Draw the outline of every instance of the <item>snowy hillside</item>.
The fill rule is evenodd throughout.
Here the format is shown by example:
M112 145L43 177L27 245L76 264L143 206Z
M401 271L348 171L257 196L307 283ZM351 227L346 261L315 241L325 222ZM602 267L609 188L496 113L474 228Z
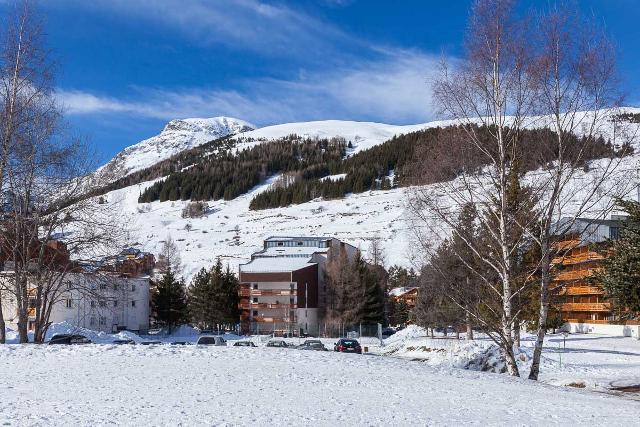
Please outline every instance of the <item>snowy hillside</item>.
M185 276L188 280L199 268L210 266L218 256L235 270L240 263L248 261L251 254L262 247L262 241L270 235L334 236L361 248L366 256L372 237L378 236L383 240L388 265L398 264L410 267L417 253L412 246L413 238L406 211L408 201L407 192L413 191L411 187L352 194L343 199L329 200L316 200L289 207L254 211L249 209L249 203L256 194L267 189L277 177L272 177L269 181L232 200L208 201L209 211L204 217L194 219L182 218L181 213L187 201L138 203L138 196L154 182L145 182L107 193L105 209L114 209L121 214L130 231L130 243L137 244L144 250L158 253L165 239L170 235L180 248ZM321 121L272 126L245 132L235 137L239 149L293 134L302 136L325 138L337 136L352 142L354 152L380 144L393 136L429 127L446 125L451 122L433 122L419 125L399 126L372 123L337 121ZM576 205L584 195L581 190L590 178L589 173L580 171L569 188L571 201ZM638 183L637 169L640 158L639 144L635 143L636 154L624 159L620 169ZM148 147L161 144L160 139L168 136L175 129L166 129L161 135L143 142ZM152 155L144 155L142 150L136 150L135 156L125 156L125 160L136 158L152 163ZM169 153L178 149L183 140L177 142L166 140L170 148L161 151ZM181 124L175 132L183 135L189 133ZM611 129L603 129L604 134Z
M225 136L237 134L255 129L254 125L242 120L226 117L215 117L213 118L194 118L178 120L171 120L164 128L160 134L126 148L100 169L98 171L108 171L119 178L151 166L176 154Z
M349 154L364 150L383 143L396 135L404 134L417 131L425 128L445 125L449 122L434 122L412 125L392 125L381 123L333 120L281 124L264 127L238 135L234 139L240 142L238 149L250 148L256 144L273 140L295 134L301 137L312 139L316 138L320 139L338 137L344 138L348 142L352 143L353 149Z

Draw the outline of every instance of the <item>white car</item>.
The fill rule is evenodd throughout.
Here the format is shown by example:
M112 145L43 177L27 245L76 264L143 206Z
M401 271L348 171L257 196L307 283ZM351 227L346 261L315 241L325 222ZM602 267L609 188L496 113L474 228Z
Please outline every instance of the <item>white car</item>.
M195 345L202 345L223 346L227 346L226 340L223 337L219 336L200 336L197 341Z

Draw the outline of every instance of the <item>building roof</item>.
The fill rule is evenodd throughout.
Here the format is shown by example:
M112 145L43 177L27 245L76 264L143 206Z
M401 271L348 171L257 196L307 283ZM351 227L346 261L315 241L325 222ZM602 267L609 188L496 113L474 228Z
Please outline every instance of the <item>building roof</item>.
M270 247L262 250L253 254L253 258L264 257L310 257L316 253L325 253L330 249L327 247L321 248L315 247L311 247L298 246L294 247Z
M291 272L305 268L317 264L308 261L310 260L306 257L302 258L294 257L258 257L246 264L240 264L240 273L255 273L278 272Z
M611 229L616 229L623 225L623 219L605 219L575 218L563 217L554 226L554 235L578 234L583 244L590 243L598 243L613 239L615 235Z
M295 241L299 240L314 241L324 241L331 240L334 238L330 237L312 236L313 237L303 236L271 236L264 240L267 241Z
M418 288L416 287L399 287L389 290L389 296L398 297L408 293Z

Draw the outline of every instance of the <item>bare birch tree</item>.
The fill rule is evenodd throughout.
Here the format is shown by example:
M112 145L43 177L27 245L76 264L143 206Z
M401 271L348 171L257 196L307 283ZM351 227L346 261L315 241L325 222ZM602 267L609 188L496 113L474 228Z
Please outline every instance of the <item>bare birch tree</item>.
M505 353L509 374L519 376L513 349L514 296L519 290L514 288L512 265L513 254L520 250L524 242L520 239L514 241L509 231L513 226L514 217L508 204L509 174L512 159L518 144L521 129L526 126L534 106L534 93L528 71L531 59L521 40L524 36L525 23L514 18L512 1L504 0L480 0L472 8L463 61L453 70L443 61L441 77L434 82L434 96L443 113L461 123L462 136L483 158L486 165L482 170L464 170L456 181L416 189L411 196L410 206L421 231L432 235L424 240L426 250L433 250L433 241L443 240L451 232L460 238L482 263L478 276L484 279L483 284L500 303L494 316L500 319L499 328L491 327L491 337ZM465 238L465 233L456 223L458 213L468 204L477 205L479 227L485 230L493 250L486 252L479 242ZM477 125L488 131L480 134ZM497 282L489 279L495 275Z
M605 33L591 20L581 18L575 8L562 4L553 6L536 17L536 31L529 39L529 47L534 51L536 65L531 70L538 96L536 110L543 118L544 124L554 131L556 139L549 148L556 151L553 163L531 177L529 184L539 202L537 208L539 215L536 231L531 234L539 248L540 304L537 336L529 378L536 380L538 376L549 308L549 290L552 277L552 263L555 249L552 243L553 235L564 234L574 223L576 218L588 212L592 217L601 218L610 212L614 205L613 200L628 193L630 189L629 174L622 173L620 167L625 148L637 133L618 118L621 99L613 45ZM618 155L595 162L585 177L583 166L597 139L602 136L606 137L618 150ZM574 134L582 136L581 145L567 143Z
M45 48L41 22L25 0L16 9L8 24L2 52L0 99L3 104L2 136L0 158L2 194L2 210L0 249L7 267L0 285L3 297L11 299L16 308L19 339L23 343L28 341L28 321L32 318L35 342L43 342L52 309L73 287L65 277L77 266L70 260L69 255L97 261L119 250L125 226L115 223L117 217L94 199L83 197L89 189L85 177L93 168L91 157L81 141L68 137L61 121L62 113L54 98L52 63ZM65 247L58 246L63 239Z

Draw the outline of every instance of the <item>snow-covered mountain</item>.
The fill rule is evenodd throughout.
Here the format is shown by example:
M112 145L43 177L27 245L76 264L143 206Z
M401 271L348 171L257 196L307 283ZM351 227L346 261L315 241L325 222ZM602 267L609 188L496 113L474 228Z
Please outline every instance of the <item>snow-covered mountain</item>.
M216 117L212 118L193 118L172 120L166 124L160 134L128 147L119 153L97 172L107 171L115 177L119 178L151 166L176 154L225 136L238 134L255 129L254 125L242 120L228 117Z
M262 248L262 240L271 235L334 236L361 248L366 254L373 236L380 237L384 243L388 264L410 266L416 253L411 228L406 210L408 201L407 192L413 191L411 187L351 194L342 199L328 200L318 199L294 206L254 211L249 209L249 203L256 194L267 189L276 177L232 200L210 201L207 215L196 219L182 218L181 213L187 201L138 203L138 196L155 181L144 182L104 194L104 209L116 209L131 233L131 243L154 253L159 252L165 239L170 236L177 244L181 252L185 278L188 279L201 268L210 266L218 257L235 269L239 263L248 261L252 253ZM330 120L276 125L242 132L233 137L239 150L293 134L311 138L342 137L353 144L352 153L381 144L393 136L435 126L446 126L452 122L435 122L404 126L397 126L377 123ZM121 162L131 170L153 165L156 160L148 151L167 153L165 158L180 151L181 147L189 148L212 139L210 134L205 138L200 130L190 133L189 129L201 129L201 126L189 126L195 119L190 119L168 126L162 134L129 148L133 154L125 156L126 150L111 161L116 162L121 155ZM640 139L636 139L636 154L625 159L621 167L637 184L640 180L636 172L640 159ZM587 171L575 175L572 198L578 201L584 196L580 190L590 178ZM180 137L177 142L170 137L174 131ZM611 133L610 126L602 130L605 135ZM635 125L636 132L640 131L640 125ZM241 126L250 126L243 121Z

